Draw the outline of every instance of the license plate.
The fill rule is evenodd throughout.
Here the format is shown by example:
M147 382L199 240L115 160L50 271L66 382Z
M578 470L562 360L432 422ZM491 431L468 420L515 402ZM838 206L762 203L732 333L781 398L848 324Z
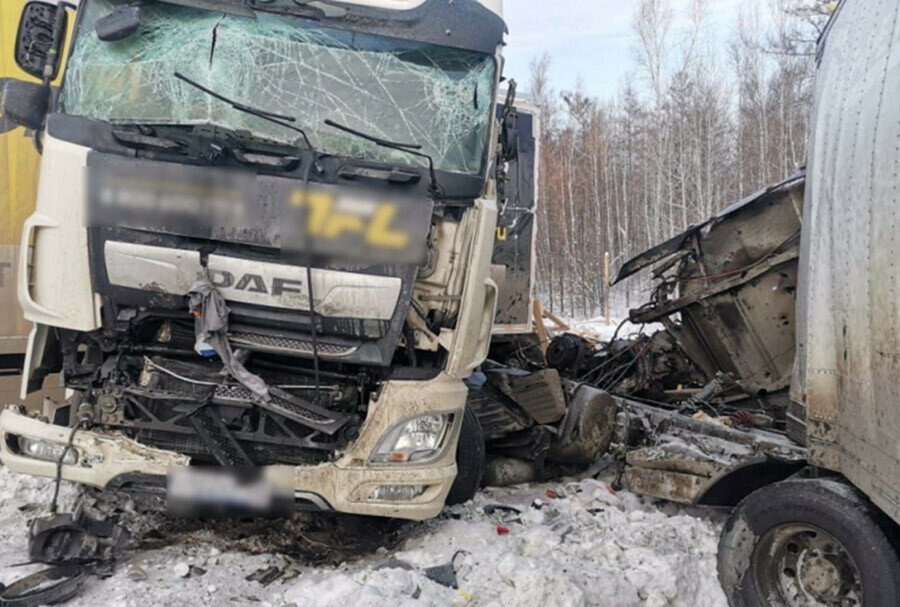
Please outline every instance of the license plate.
M285 482L280 482L262 468L239 469L233 468L211 468L185 467L170 470L167 481L167 506L170 513L176 516L185 517L235 516L252 517L282 516L291 512L293 502L292 495Z

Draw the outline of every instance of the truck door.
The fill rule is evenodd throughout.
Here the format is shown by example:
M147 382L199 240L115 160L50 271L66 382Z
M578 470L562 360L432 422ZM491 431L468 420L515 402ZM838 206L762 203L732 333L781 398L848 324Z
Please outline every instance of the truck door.
M494 328L494 334L507 334L530 333L532 329L532 309L535 265L534 258L536 196L538 172L538 115L534 109L517 103L517 125L518 155L509 162L504 200L498 200L499 215L492 261L491 276L498 286L499 292ZM503 110L502 105L498 105L498 120Z

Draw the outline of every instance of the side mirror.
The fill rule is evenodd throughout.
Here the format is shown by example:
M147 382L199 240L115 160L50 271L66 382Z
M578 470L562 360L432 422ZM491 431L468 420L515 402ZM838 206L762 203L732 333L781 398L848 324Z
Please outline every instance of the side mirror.
M67 17L65 10L55 5L39 1L31 1L24 5L18 28L15 47L15 60L18 66L27 73L37 78L44 78L46 66L51 65L52 69L49 80L56 79L59 68L58 54L62 43L62 33L66 31Z
M139 5L131 5L118 8L111 13L97 20L95 24L95 30L100 40L106 42L112 42L122 40L129 37L136 32L140 25L141 21L141 9Z
M2 115L8 122L37 131L41 128L50 104L51 90L49 85L9 79L4 84L0 92L0 111Z

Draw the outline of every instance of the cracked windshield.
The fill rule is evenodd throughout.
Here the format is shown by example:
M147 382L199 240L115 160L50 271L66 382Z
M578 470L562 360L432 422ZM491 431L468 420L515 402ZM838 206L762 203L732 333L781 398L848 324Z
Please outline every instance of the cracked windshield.
M359 139L324 124L325 118L388 141L420 144L424 153L433 157L436 169L464 173L480 173L484 161L495 76L494 58L475 52L325 28L312 21L258 12L258 20L172 5L146 5L138 34L118 42L102 42L94 31L94 22L121 4L98 0L89 3L69 65L60 102L61 111L117 123L177 124L214 124L284 141L294 141L297 133L234 109L174 77L177 71L225 96L261 109L295 117L318 150L332 154L399 164L425 164L424 160Z

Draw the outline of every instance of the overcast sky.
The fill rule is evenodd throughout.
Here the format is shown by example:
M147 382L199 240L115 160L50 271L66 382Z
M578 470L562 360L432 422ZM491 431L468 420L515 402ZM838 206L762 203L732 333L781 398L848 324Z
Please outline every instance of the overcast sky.
M631 26L633 14L639 0L504 0L504 13L510 32L505 53L507 60L506 75L516 79L527 91L529 78L529 62L546 51L551 57L551 85L557 90L573 88L580 74L589 93L605 98L614 95L623 77L634 65L632 49L635 39ZM732 34L739 7L748 0L710 0L708 16L708 35L720 41L724 53L724 41ZM670 0L674 14L683 21L691 0Z

